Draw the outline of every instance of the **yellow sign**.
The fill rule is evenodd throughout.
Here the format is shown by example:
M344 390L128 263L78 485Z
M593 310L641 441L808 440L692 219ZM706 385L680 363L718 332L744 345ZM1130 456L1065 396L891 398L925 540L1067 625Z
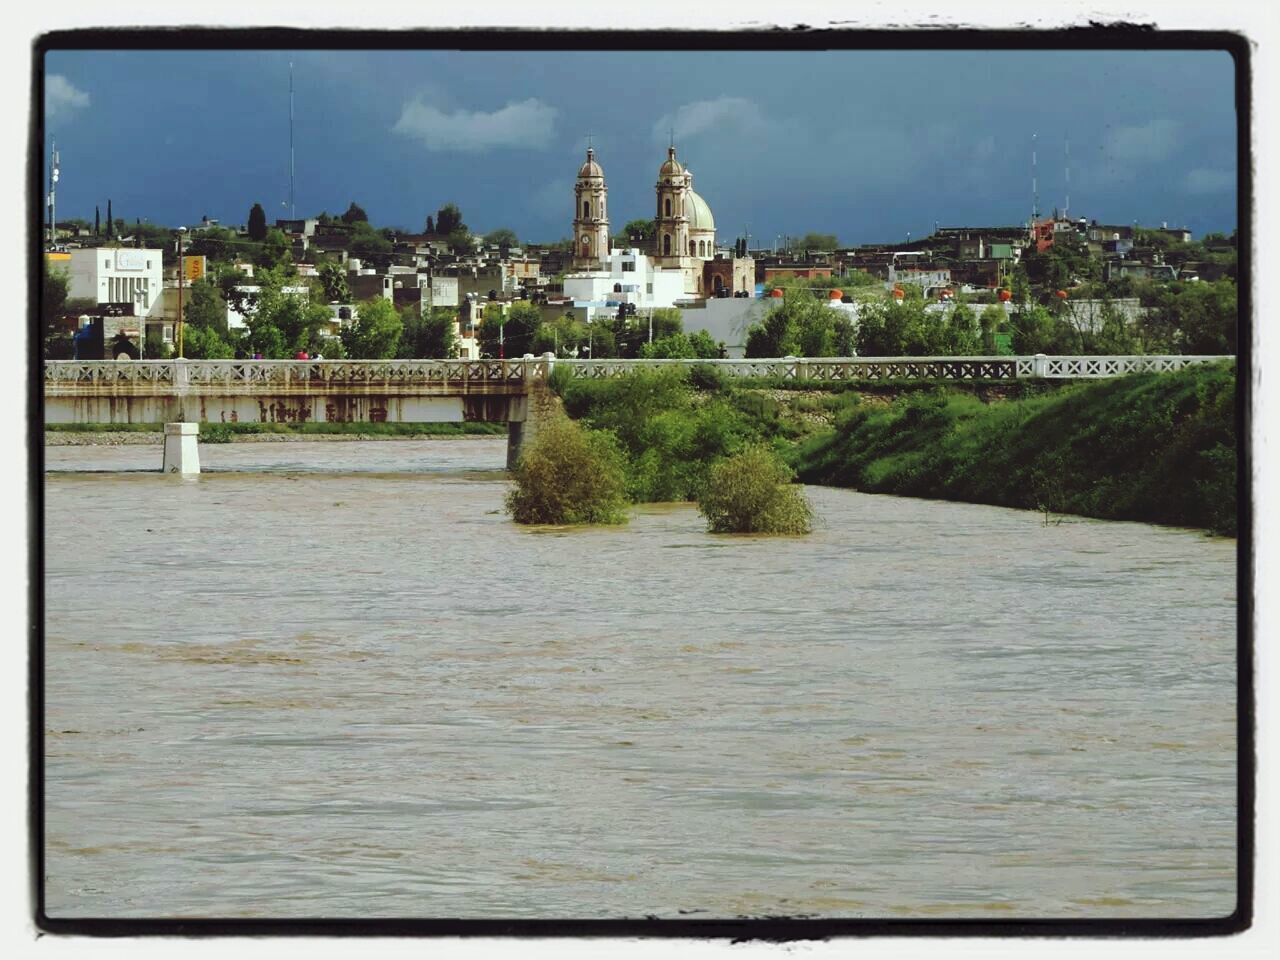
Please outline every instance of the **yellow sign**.
M183 268L184 276L188 281L193 282L201 278L205 275L205 266L206 258L203 254L196 256L183 256Z

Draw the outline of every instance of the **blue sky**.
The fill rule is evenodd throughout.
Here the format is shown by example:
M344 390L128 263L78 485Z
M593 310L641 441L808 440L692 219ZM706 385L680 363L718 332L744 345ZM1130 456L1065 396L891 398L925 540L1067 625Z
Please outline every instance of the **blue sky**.
M726 242L749 229L755 243L769 244L777 234L834 233L845 243L896 241L945 225L1022 223L1031 212L1031 135L1037 134L1040 207L1046 213L1065 199L1064 140L1070 138L1070 213L1109 222L1186 225L1197 234L1236 227L1234 67L1227 53L1158 51L506 52L298 51L64 51L46 57L46 138L56 138L61 156L58 216L91 218L111 198L115 216L177 225L209 217L242 224L252 203L261 202L271 218L285 215L289 184L289 61L294 63L297 214L340 213L355 199L377 225L421 229L426 216L448 201L456 202L473 231L510 227L526 240L554 240L570 235L573 181L590 133L607 178L612 227L654 213L654 184L670 131Z

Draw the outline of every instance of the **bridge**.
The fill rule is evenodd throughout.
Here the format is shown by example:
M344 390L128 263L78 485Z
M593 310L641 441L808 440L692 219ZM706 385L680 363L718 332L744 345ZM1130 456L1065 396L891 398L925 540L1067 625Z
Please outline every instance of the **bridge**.
M1221 356L1091 356L798 358L731 360L566 360L546 355L508 360L295 361L289 360L49 361L44 364L44 420L48 423L165 423L165 471L181 473L198 472L197 425L202 422L506 422L508 426L508 467L513 466L544 410L555 403L546 386L554 367L569 367L576 378L601 379L621 378L636 370L708 364L730 377L781 381L950 380L1086 379L1175 370L1193 364L1235 359Z

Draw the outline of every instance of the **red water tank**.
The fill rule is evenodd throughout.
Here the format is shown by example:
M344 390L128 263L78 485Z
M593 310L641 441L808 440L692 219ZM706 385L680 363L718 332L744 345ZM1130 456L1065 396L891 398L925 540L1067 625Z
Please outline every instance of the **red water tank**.
M842 290L834 289L829 292L829 299L839 301L837 300L842 300L843 296Z
M779 288L774 288L771 292L770 296L773 298L782 298L784 295L783 291Z
M1006 289L1001 289L998 294L998 297L1001 302L1008 302L1011 298L1011 292Z
M1065 299L1069 296L1066 290L1059 289L1055 295L1060 299Z

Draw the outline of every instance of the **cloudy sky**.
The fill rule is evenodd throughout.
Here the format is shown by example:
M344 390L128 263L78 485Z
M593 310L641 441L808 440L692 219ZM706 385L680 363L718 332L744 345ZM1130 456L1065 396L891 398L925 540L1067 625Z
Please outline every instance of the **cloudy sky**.
M677 52L65 51L46 56L46 138L56 138L61 160L58 215L88 219L111 198L115 216L175 225L210 217L241 224L256 201L273 217L286 215L289 186L289 62L294 64L295 199L298 216L341 212L354 199L378 225L420 230L427 214L453 200L476 232L510 226L525 240L553 240L570 235L573 180L590 134L606 174L613 226L653 214L656 173L671 134L726 242L748 230L755 246L780 234L835 233L845 244L897 240L944 225L1021 223L1031 213L1031 138L1036 134L1040 207L1046 213L1066 199L1064 148L1070 139L1070 213L1109 222L1186 225L1197 234L1236 227L1234 63L1222 52L992 51Z

